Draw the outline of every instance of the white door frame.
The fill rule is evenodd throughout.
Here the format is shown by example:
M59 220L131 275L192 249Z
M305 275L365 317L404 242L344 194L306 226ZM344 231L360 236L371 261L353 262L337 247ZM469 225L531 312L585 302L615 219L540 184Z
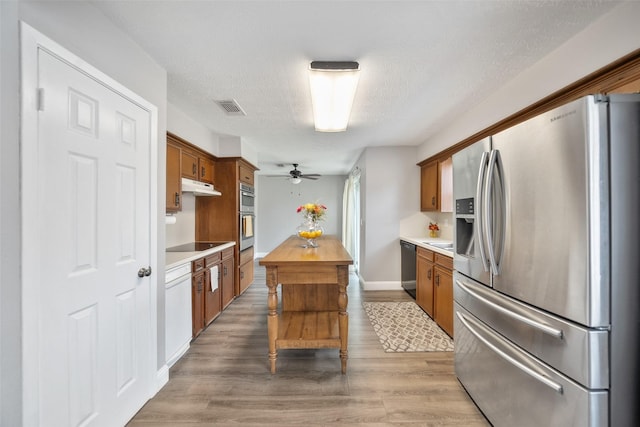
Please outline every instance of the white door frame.
M37 222L38 202L38 193L46 183L46 179L39 182L36 171L39 170L38 160L38 50L43 49L149 112L151 118L150 129L150 165L149 169L150 193L150 261L153 272L150 283L149 298L151 333L148 357L150 361L148 374L150 388L147 395L150 399L157 391L156 377L158 348L157 337L158 332L157 297L158 282L165 277L156 263L157 257L157 208L158 196L157 183L158 153L158 108L25 23L20 22L21 64L21 192L21 207L22 263L21 267L22 283L22 332L23 394L23 425L40 425L39 405L38 366L39 345L38 326L42 313L38 313L39 301L39 284L46 278L41 277L39 269L32 265L32 261L38 259L39 232L33 225Z

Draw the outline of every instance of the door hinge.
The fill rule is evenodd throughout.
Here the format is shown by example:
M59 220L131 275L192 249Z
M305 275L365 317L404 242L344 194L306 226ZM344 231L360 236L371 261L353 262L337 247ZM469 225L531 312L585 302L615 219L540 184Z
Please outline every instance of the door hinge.
M37 91L37 111L44 111L44 88L38 88Z

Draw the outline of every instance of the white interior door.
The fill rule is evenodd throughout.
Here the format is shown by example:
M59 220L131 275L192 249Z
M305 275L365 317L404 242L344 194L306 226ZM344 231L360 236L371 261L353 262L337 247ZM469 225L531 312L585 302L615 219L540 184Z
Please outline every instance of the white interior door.
M37 392L37 424L42 425L124 425L150 397L156 364L152 333L149 276L139 277L138 271L150 267L150 151L152 114L103 81L46 50L39 47L37 57L37 88L40 100L38 104L36 157L22 161L27 189L37 189L35 194L22 194L35 202L36 212L26 212L23 227L38 231L38 248L26 250L36 259L25 259L39 280L33 286L37 291L31 307L24 310L27 317L30 311L37 317L36 330L25 332L37 335L37 380L33 382L33 390L26 386L25 400L31 390ZM34 244L27 236L24 245ZM26 372L27 383L34 373Z

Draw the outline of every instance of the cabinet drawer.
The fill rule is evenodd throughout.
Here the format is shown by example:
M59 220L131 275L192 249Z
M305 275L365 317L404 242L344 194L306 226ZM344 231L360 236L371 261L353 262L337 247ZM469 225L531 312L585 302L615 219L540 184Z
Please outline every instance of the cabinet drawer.
M435 253L435 263L441 266L450 270L454 269L453 268L453 259L445 255L439 254L440 253Z
M254 251L253 247L252 247L240 252L240 259L239 264L242 265L246 264L248 262L252 262L254 258Z
M194 260L192 263L192 272L196 272L202 270L205 266L205 258L199 258L201 259Z
M424 248L418 246L417 249L417 256L418 256L425 259L429 261L433 261L435 253L434 252Z
M226 259L230 257L233 257L233 251L234 253L233 247L225 249L221 252L221 257L222 259Z
M205 265L208 267L219 263L221 259L221 252L217 252L210 255L205 258Z

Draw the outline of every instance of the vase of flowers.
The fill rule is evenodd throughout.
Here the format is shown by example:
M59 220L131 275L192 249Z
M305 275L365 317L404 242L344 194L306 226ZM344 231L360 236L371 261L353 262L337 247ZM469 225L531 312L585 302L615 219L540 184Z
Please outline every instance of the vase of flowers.
M309 247L313 248L318 247L316 239L320 237L324 232L323 228L318 223L323 220L327 208L324 205L315 203L308 203L297 207L297 213L302 213L304 220L303 224L297 228L297 232L298 236L306 240L307 244L302 247Z
M437 223L434 223L430 222L428 227L429 231L429 237L433 237L434 238L438 236L438 234L439 228Z

